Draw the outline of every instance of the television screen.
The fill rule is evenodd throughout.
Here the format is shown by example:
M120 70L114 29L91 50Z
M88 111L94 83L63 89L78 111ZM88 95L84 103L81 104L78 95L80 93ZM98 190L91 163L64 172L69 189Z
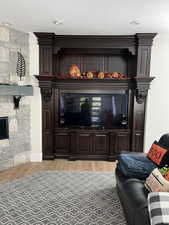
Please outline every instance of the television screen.
M74 128L78 127L109 128L118 128L123 127L127 128L128 106L128 93L105 93L101 94L95 93L82 93L61 93L60 96L59 119L59 123L60 127L70 127Z

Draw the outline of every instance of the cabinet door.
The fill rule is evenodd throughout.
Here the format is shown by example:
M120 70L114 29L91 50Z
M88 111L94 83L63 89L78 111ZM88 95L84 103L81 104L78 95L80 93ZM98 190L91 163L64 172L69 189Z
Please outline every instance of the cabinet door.
M55 149L55 154L67 154L69 153L70 143L70 138L69 133L63 132L57 132L59 133L55 133L54 137Z
M85 154L87 155L92 154L92 135L88 133L81 133L77 135L77 153L80 154Z
M49 131L50 132L45 131L47 132L43 132L43 137L42 141L43 147L43 159L45 160L49 160L54 159L53 148L53 133Z
M109 141L108 136L107 134L95 134L94 136L94 140L93 145L94 143L93 150L93 154L100 155L106 155L108 152Z
M133 137L134 141L133 139L133 144L132 151L141 152L143 151L143 132L141 132L137 131L139 132L134 132Z
M110 145L109 146L109 154L110 156L114 156L115 152L115 146L116 138L116 134L113 132L111 132L109 136Z
M122 151L130 151L130 137L129 133L125 132L118 132L120 133L116 133L115 142L115 153L118 154Z
M52 116L52 111L50 103L51 102L47 103L43 102L42 115L42 131L43 129L42 135L42 139L43 155L43 159L48 160L52 159L54 158L53 147L53 133Z

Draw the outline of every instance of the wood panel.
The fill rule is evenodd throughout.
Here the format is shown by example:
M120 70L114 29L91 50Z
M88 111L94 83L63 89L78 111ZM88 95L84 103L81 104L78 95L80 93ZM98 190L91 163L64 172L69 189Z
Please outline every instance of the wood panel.
M123 151L130 151L130 134L125 132L118 132L120 133L116 133L115 142L115 153L118 154L119 154Z
M59 109L60 105L59 98L59 91L56 87L54 90L54 98L53 102L54 100L53 105L54 110L53 115L54 125L54 129L57 129L59 125Z
M52 129L52 122L53 122L51 118L52 118L51 115L51 110L48 108L44 108L43 113L43 119L44 119L43 123L43 127L44 131L50 131L48 130Z
M67 55L59 55L59 57L55 57L54 60L55 58L54 64L58 64L58 73L62 73L67 74L72 64L75 64L80 68L81 72L94 71L101 71L110 72L117 71L123 74L127 75L128 73L128 65L127 67L128 59L128 55L121 56L119 55L85 55L80 54L76 55L72 55L71 54ZM55 71L57 70L56 68Z
M71 65L76 64L80 69L81 67L81 56L79 55L60 55L58 59L59 60L58 65L59 63L59 71L57 72L62 73L66 74L69 73L69 68L70 70Z
M149 65L148 67L149 63L150 49L150 48L146 46L141 46L140 48L139 46L139 51L140 53L138 57L138 59L139 63L137 72L138 76L143 76L149 74Z
M115 151L116 136L115 132L110 132L109 137L109 155L110 157L114 156L116 152Z
M137 77L149 77L150 75L150 66L151 52L151 48L153 39L156 35L156 33L142 33L144 34L139 33L137 34L136 34L138 46L138 50L137 55L138 55L137 60Z
M93 144L94 144L93 149L93 154L98 155L108 155L108 154L109 138L107 134L101 133L103 134L99 133L101 134L94 134L93 139L94 137Z
M54 158L53 153L53 138L52 121L52 114L51 109L44 104L42 116L43 120L42 124L43 134L42 143L43 149L42 147L43 153L43 159L50 159Z
M46 96L44 96L47 92L43 92L44 95L42 96L42 145L43 159L52 159L54 158L53 147L53 97L51 94L49 98L46 98Z
M130 131L122 131L122 129L118 131L116 128L116 132L99 131L93 131L89 130L85 132L80 130L75 130L57 129L59 130L55 130L54 140L55 146L55 156L59 157L63 157L65 156L70 158L71 159L77 159L81 158L86 159L105 159L114 160L115 158L114 156L118 154L122 151L130 151Z
M134 110L133 117L133 125L132 132L133 130L132 139L132 151L143 151L143 143L144 131L144 127L145 109L145 102L141 103L143 104L138 104L136 101L136 99L134 99L133 112Z
M110 73L114 71L116 71L126 75L128 74L127 67L128 60L128 56L126 55L127 56L119 55L108 55L110 56L105 56L104 59L105 59L104 62L104 70L102 71L106 71Z
M43 134L43 138L42 142L43 148L43 159L49 160L50 159L54 159L53 148L53 132L48 131L44 131Z
M81 155L88 155L92 154L92 135L88 133L81 133L77 134L77 153Z
M134 132L133 135L133 142L132 151L137 152L142 152L143 146L143 133L141 130L140 132L138 131L136 132Z
M98 55L84 55L82 58L81 64L81 68L82 72L93 71L104 71L104 56Z
M39 64L40 62L40 68L39 68L41 76L42 75L52 75L53 71L52 67L53 68L52 60L53 62L52 54L52 50L51 46L44 46L42 47L41 45L39 52L40 50L40 59Z
M60 153L64 154L64 153L68 154L70 150L70 137L69 133L63 132L57 132L56 134L55 132L54 138L55 154L62 154Z
M70 148L70 157L72 157L78 153L78 149L76 148L78 148L77 143L77 132L76 131L72 131L71 133L70 131L70 143L71 141Z

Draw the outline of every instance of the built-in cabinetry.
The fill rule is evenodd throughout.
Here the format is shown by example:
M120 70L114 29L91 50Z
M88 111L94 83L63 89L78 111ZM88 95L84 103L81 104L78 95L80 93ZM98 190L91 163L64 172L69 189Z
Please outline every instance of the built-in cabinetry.
M143 147L145 119L146 99L150 83L154 77L149 77L151 52L151 47L153 39L156 34L152 33L137 34L133 35L113 36L79 36L75 35L69 36L58 36L52 33L36 33L39 43L40 69L40 74L36 76L39 81L39 85L41 89L42 99L42 133L43 159L65 158L74 159L98 159L113 160L122 151L143 151ZM128 115L127 119L128 123L126 127L109 129L103 128L96 129L80 128L61 128L59 124L59 98L61 91L75 90L94 91L100 92L118 90L128 92ZM76 64L81 70L81 72L94 71L99 71L110 72L117 71L125 75L125 79L121 80L105 79L57 79L57 74L68 73L69 69L72 64Z
M120 151L124 150L129 151L130 143L130 130L108 130L104 131L100 130L75 130L71 129L67 130L63 129L59 129L55 131L54 139L55 143L54 154L57 158L60 157L62 158L67 157L71 159L87 159L85 158L92 159L99 159L110 160L115 159L115 157Z

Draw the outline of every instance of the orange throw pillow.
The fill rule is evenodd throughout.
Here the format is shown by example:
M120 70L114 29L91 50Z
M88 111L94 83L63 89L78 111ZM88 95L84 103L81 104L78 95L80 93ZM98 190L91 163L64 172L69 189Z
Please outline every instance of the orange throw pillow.
M164 156L167 152L167 151L169 151L155 143L153 143L148 153L147 152L147 157L152 160L155 164L160 165L161 162Z

